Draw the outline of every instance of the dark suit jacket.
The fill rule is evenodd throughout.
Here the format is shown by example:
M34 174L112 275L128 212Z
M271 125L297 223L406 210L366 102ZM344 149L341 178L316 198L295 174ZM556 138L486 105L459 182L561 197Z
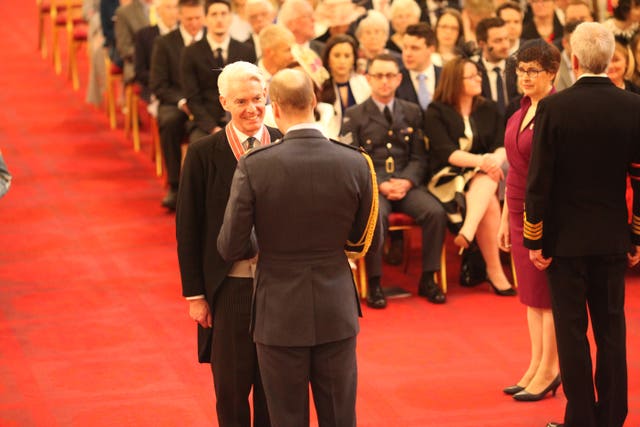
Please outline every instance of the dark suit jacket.
M135 73L134 68L134 37L137 31L145 27L149 26L149 18L144 9L141 0L133 0L130 4L117 8L115 15L115 24L114 26L116 47L119 55L124 62L123 75L126 82L133 81Z
M409 179L416 187L425 183L427 171L427 158L422 131L422 123L423 113L418 105L401 99L395 99L393 114L393 123L391 127L373 100L369 98L362 103L352 106L346 110L342 128L343 142L364 148L373 161L379 183L389 180L391 177ZM385 170L385 161L391 154L395 164L395 172L390 173ZM386 148L388 143L392 144L391 149Z
M135 56L134 57L135 77L135 81L144 87L148 87L151 65L152 51L155 39L159 36L159 29L157 25L142 28L135 34L134 41Z
M253 326L255 343L274 346L313 346L353 337L358 333L359 300L344 250L346 242L359 240L367 226L374 193L371 172L363 155L352 147L326 139L316 128L288 131L280 143L253 151L240 160L234 179L222 229L218 241L218 248L225 259L231 260L241 258L254 225L260 251L255 285Z
M182 87L180 76L180 60L184 46L184 41L178 28L163 36L156 38L154 44L151 60L150 79L149 83L151 90L159 100L161 104L168 104L176 106L179 100L186 97Z
M640 96L615 87L607 77L582 77L573 86L541 100L537 110L526 195L525 246L531 249L542 249L545 256L580 256L626 254L630 248L630 233L634 244L640 244L640 218L634 220L633 234L629 230L625 197L627 172L631 171L634 188L633 215L640 215L640 193L638 189L640 161Z
M464 122L462 117L453 107L435 100L428 107L425 114L424 132L429 145L429 149L432 172L436 172L449 165L448 159L454 151L460 149L459 140L464 137ZM470 118L473 135L472 147L470 152L478 154L489 153L504 145L504 120L498 111L496 103L487 99L479 98Z
M237 162L229 146L225 130L203 138L189 145L181 176L176 214L176 231L178 247L178 256L182 281L182 294L186 297L200 295L205 295L210 307L213 308L217 292L233 263L224 261L218 252L216 242L221 227L233 176ZM198 353L200 363L210 363L210 354L212 330L198 326ZM273 143L282 134L276 129L268 128Z
M505 68L505 80L507 96L505 100L505 109L509 102L509 101L519 96L517 84L517 78L514 67L512 71L507 60ZM481 59L476 64L482 77L482 96L488 99L492 99L492 96L489 78L487 72L493 72L493 70L486 70Z
M226 123L225 114L219 101L219 95L217 81L220 71L215 69L214 54L205 36L201 40L185 48L181 60L181 79L188 106L195 119L196 124L203 132L210 133L217 126L223 127ZM226 63L230 63L238 61L256 62L255 53L252 47L231 38L228 49L228 55Z
M395 95L396 97L419 105L418 97L412 82L411 77L409 70L404 68L401 70L402 76L402 80L400 85L396 91ZM439 81L442 68L437 66L434 66L436 85Z

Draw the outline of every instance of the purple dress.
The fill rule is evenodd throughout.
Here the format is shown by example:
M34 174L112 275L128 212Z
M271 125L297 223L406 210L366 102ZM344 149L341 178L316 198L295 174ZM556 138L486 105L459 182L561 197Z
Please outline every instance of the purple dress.
M509 224L512 248L511 248L518 286L518 294L522 303L530 307L547 309L551 307L550 298L546 274L538 270L529 259L529 250L523 246L523 220L527 178L530 158L532 149L533 125L535 118L520 132L522 122L531 103L530 97L524 96L521 102L521 108L514 113L507 122L505 133L505 146L509 167L506 182L507 193L506 193L509 212Z

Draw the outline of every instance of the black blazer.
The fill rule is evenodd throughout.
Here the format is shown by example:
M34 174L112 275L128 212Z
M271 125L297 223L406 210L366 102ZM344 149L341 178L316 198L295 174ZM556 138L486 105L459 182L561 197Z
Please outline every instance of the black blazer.
M229 196L230 188L237 162L229 146L225 130L190 143L185 159L181 174L176 215L176 229L179 263L182 282L182 293L184 297L205 295L210 307L213 309L217 291L233 264L223 260L216 247L217 238L222 225L224 213ZM210 363L210 354L212 329L198 326L198 354L200 363ZM276 129L267 127L273 143L283 135Z
M180 60L182 52L184 48L184 41L178 28L163 36L157 37L155 40L151 58L150 79L149 83L151 90L159 100L161 104L169 105L176 105L180 99L186 98L182 86L180 76Z
M149 80L151 65L151 61L152 51L155 39L159 36L159 29L157 25L142 28L134 35L134 55L135 81L145 87L149 87Z
M449 157L456 150L460 149L459 140L464 137L464 119L453 107L438 101L433 101L428 107L425 113L424 132L425 138L428 142L432 172L436 172L449 165ZM504 145L504 120L498 111L497 104L489 99L478 98L470 119L473 135L472 146L470 152L477 154L491 153Z
M640 166L640 96L615 87L607 77L582 77L573 86L541 100L537 110L526 195L525 246L531 249L543 249L544 256L580 256L626 254L630 248L630 234L635 245L640 244L640 219L634 221L633 234L629 228L625 195L627 172L638 178ZM632 179L634 190L633 215L640 215L640 192L637 179Z
M402 76L402 80L400 85L395 93L396 97L419 105L418 97L414 87L411 81L411 76L409 70L404 68L401 70ZM436 85L436 87L439 81L442 68L437 66L434 66Z
M515 67L511 67L508 59L505 68L505 80L507 96L505 100L505 109L511 100L519 96L517 82L517 77L515 73ZM487 99L491 100L492 98L490 83L488 75L488 71L493 72L492 70L486 70L485 66L480 58L476 63L478 70L482 77L482 96Z
M391 177L409 179L416 187L425 183L427 171L427 156L422 133L422 123L423 113L418 105L401 99L395 99L393 113L393 124L390 126L373 99L369 98L362 103L352 106L346 110L341 133L343 142L362 147L372 159L379 183L389 180ZM385 162L390 155L394 158L395 172L390 173L385 170ZM391 149L386 145L390 143Z
M219 95L217 81L220 71L215 69L214 56L206 37L184 49L181 60L181 79L188 106L194 118L197 127L209 134L216 126L223 127L226 123L225 113L219 101ZM230 63L238 61L256 62L254 48L244 43L231 38L228 49L228 55L226 63Z

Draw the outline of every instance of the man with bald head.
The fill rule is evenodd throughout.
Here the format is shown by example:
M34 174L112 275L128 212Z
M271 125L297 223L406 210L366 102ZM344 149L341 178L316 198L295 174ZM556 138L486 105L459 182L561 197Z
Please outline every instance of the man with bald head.
M377 224L377 183L368 156L355 148L327 139L314 119L315 96L310 78L300 70L284 69L272 78L269 91L276 123L285 135L280 143L256 150L241 158L235 173L222 228L218 240L218 251L228 261L243 258L251 248L251 238L254 232L260 250L254 287L252 329L272 424L281 427L309 426L309 383L312 388L319 426L356 426L355 408L357 379L356 340L360 307L346 252L356 252L360 257L371 246L375 251L381 233L375 231Z

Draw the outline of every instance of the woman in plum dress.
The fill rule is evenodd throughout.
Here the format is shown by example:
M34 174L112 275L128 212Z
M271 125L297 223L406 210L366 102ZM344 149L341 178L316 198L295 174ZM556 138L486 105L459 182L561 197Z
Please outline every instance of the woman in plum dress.
M539 101L546 96L555 92L552 85L560 64L560 54L556 48L540 39L527 41L516 54L516 70L518 81L524 95L521 101L521 108L508 119L505 135L505 147L510 167L506 182L506 194L498 236L499 245L502 250L512 252L520 299L527 307L527 319L531 345L530 363L524 374L515 384L504 389L505 393L520 401L536 401L542 399L550 392L555 393L560 383L557 351L549 291L545 273L536 269L529 259L528 251L523 245L523 218L526 183L531 152L536 109Z

